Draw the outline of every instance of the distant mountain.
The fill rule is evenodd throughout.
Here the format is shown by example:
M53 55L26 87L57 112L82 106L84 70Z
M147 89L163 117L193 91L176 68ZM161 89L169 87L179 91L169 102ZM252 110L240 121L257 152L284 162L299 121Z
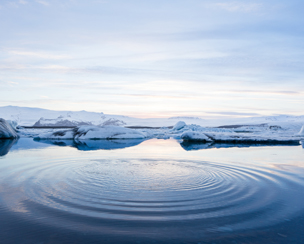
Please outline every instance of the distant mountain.
M90 122L75 121L71 121L67 119L46 119L42 118L38 120L33 126L38 127L52 126L61 127L59 126L66 127L75 126L88 125L92 125L92 123Z
M190 120L188 119L193 120L202 120L202 118L196 117L182 116L174 116L176 117L171 117L168 119L174 120L178 119L179 120Z
M56 111L44 109L12 106L7 106L5 107L0 107L0 117L7 120L11 120L16 121L19 125L24 126L32 126L37 123L37 125L51 125L64 123L81 124L92 124L92 121L103 123L101 122L107 118L103 113L99 113L83 111Z
M175 121L168 121L168 119L144 119L134 118L126 116L120 115L110 115L102 113L91 112L83 111L56 111L44 109L12 106L7 106L3 107L0 107L0 117L5 119L15 121L21 126L68 126L91 125L105 125L128 126L170 126L174 125Z
M178 121L183 121L187 124L197 124L197 125L213 127L225 125L243 125L266 124L270 126L281 126L282 128L292 126L298 127L304 125L304 116L297 116L283 115L258 117L236 118L208 119L204 119L197 117L181 116L166 118L152 118L144 119L136 118L120 115L112 115L101 113L82 111L57 111L38 108L21 107L13 106L6 106L4 107L0 107L0 118L16 121L21 126L67 126L90 125L107 125L128 126L161 127L174 126Z

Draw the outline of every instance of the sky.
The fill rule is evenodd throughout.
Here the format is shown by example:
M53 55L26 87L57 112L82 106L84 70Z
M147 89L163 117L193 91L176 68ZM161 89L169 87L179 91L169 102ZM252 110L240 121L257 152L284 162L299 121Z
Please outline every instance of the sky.
M73 111L85 110L145 118L150 117L192 116L205 117L215 116L234 117L258 116L283 114L304 115L304 20L303 16L304 0L248 0L244 1L214 0L155 0L151 1L131 0L0 0L0 107L9 105Z

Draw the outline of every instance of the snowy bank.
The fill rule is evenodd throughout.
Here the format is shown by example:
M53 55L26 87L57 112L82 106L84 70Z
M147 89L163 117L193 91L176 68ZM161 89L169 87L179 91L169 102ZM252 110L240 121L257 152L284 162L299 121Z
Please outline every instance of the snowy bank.
M5 120L0 118L0 139L11 139L18 138L18 135L9 122Z
M35 137L37 139L43 139L68 140L72 139L77 140L88 140L111 139L143 139L147 137L145 134L136 130L117 126L104 126L100 127L96 126L80 126L73 129L67 130L63 130L42 134Z

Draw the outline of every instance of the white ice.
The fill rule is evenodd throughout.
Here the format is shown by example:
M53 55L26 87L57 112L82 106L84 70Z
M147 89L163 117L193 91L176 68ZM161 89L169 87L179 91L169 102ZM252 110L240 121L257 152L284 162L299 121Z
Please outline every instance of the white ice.
M240 142L245 141L281 141L304 140L304 116L290 116L286 115L262 117L236 118L224 119L205 119L194 117L181 117L140 119L119 115L111 115L82 111L77 112L67 111L56 111L34 108L27 108L9 106L5 107L0 107L0 113L3 118L13 120L17 122L19 127L28 125L53 126L77 126L78 129L70 130L52 130L45 134L42 130L19 129L17 133L21 136L42 138L65 139L72 139L77 138L77 140L88 139L152 138L158 138L165 139L172 138L188 140L206 140L206 137L214 141L227 141L231 142L236 141ZM134 126L139 127L139 129L130 129L123 127ZM140 127L155 127L152 129ZM172 129L167 128L172 126Z
M122 127L116 126L80 126L74 129L63 130L41 134L34 138L41 139L61 139L68 140L66 139L82 140L115 139L143 139L147 137L147 135L139 131Z
M14 123L11 122L11 124L7 121L3 119L0 119L0 139L9 139L18 138L18 135L12 126L13 125L14 127Z

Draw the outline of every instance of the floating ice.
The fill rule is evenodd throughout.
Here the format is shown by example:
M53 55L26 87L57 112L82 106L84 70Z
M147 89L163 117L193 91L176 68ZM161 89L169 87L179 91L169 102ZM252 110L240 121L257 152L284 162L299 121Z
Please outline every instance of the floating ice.
M203 133L202 132L186 131L188 132L184 132L181 136L181 139L185 140L194 141L208 142L213 141L210 138Z
M237 143L270 144L288 144L299 145L299 138L282 134L266 133L237 133L232 131L228 132L221 132L216 130L212 131L212 128L207 129L203 128L201 130L191 131L186 131L179 137L185 141L200 142L206 142L229 143Z
M18 136L16 132L13 128L8 121L5 120L0 118L0 139L11 139L18 138Z
M290 136L279 135L271 134L263 134L243 133L205 133L206 137L207 136L215 142L239 143L253 143L274 144L293 144L298 145L300 144L298 139L294 137Z
M106 139L143 139L147 137L145 134L136 130L117 126L104 126L100 127L96 126L80 126L74 129L66 130L62 130L54 132L39 135L34 138L39 139L61 139L65 140L69 139L80 140L88 140L93 139L91 140Z
M183 121L178 121L180 122L177 122L173 128L173 130L179 130L185 127L186 125L187 124Z
M298 135L303 136L304 136L304 125L303 125L299 133L298 134Z

